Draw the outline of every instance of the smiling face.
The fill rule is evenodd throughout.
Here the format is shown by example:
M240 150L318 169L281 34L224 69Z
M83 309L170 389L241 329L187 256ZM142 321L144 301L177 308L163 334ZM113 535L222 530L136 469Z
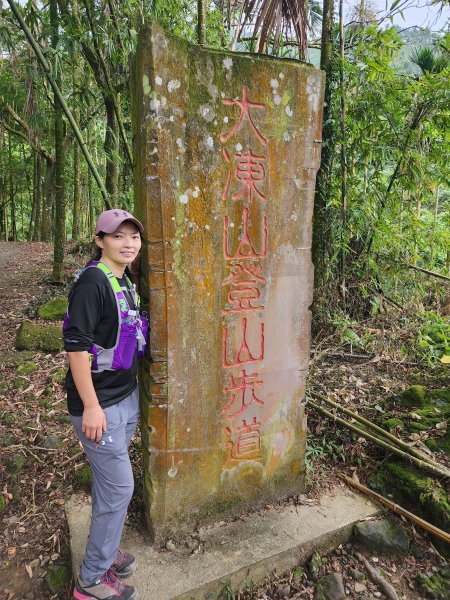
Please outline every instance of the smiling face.
M122 273L126 266L132 262L136 258L141 246L141 238L138 228L133 223L124 221L116 231L110 234L105 234L103 237L95 236L95 242L102 251L102 255L101 260L110 267L113 272L116 270Z

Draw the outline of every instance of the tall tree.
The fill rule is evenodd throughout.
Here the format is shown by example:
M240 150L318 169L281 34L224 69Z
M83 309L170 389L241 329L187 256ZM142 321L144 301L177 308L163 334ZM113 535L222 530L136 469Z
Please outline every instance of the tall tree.
M66 221L65 198L64 188L65 184L64 177L65 159L64 136L64 124L63 111L56 93L54 96L54 127L55 149L55 168L54 183L55 191L54 195L55 203L54 251L53 270L53 281L57 283L62 283L64 278L64 248L66 233ZM56 56L59 42L59 29L58 24L59 20L58 11L57 0L50 0L49 6L50 10L51 42ZM60 92L62 89L62 68L55 59L55 80Z

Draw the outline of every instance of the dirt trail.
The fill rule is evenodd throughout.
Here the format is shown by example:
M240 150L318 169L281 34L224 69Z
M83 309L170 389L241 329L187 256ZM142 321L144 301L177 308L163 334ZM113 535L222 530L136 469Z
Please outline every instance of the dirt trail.
M36 298L45 286L42 282L42 278L51 274L53 245L47 243L39 242L28 243L20 242L8 242L0 241L0 315L1 349L6 350L13 350L14 328L10 327L13 322L18 327L20 321L23 317L23 311L32 300Z

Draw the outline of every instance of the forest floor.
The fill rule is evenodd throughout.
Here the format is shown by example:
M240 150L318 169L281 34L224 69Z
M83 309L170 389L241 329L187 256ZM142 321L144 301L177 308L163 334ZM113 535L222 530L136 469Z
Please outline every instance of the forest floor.
M36 319L36 311L46 300L65 293L67 288L51 286L52 245L43 243L0 243L0 437L1 455L0 464L1 494L6 504L0 514L0 600L24 600L67 599L71 597L70 573L65 589L52 594L47 582L51 573L64 577L64 570L69 567L68 528L64 511L64 503L80 485L76 476L86 464L67 415L61 376L66 363L64 353L46 354L35 352L26 356L38 366L35 372L21 377L21 384L17 384L17 352L13 349L17 331L23 319ZM372 419L386 399L417 382L432 388L450 384L441 371L406 360L398 348L414 336L414 329L391 315L352 325L352 330L372 337L364 352L355 350L335 334L319 333L312 348L309 387ZM340 471L365 482L373 467L386 456L361 437L357 439L308 409L309 436L308 451L308 494L288 501L305 503L318 501L322 492L344 484L336 477ZM380 566L401 597L407 600L423 598L414 583L418 572L432 574L442 566L442 559L427 536L406 522L391 517L406 528L420 550L419 556L395 557L368 557ZM268 578L267 584L240 598L313 598L313 585L304 577L296 578L295 572L278 579ZM343 573L347 598L363 598L349 578L349 570L355 563L351 545L335 550L325 557L321 568ZM129 513L129 525L142 524L142 506L138 496L133 500ZM79 254L69 254L66 261L67 282L83 260ZM134 440L131 451L137 479L140 480L139 439ZM16 456L23 457L16 472L6 469L5 462ZM365 598L381 597L375 585L368 581ZM234 598L230 591L227 598Z

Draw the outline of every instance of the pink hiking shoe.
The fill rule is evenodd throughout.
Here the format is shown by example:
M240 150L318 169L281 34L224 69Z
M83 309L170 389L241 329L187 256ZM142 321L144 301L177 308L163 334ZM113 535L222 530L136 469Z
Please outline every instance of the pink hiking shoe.
M132 586L126 585L116 576L114 568L110 568L92 584L86 585L78 578L74 589L73 596L76 600L136 600L138 596L137 591Z
M133 574L136 570L137 566L137 562L134 556L131 554L123 551L119 548L116 555L114 562L112 566L116 573L120 577L127 577Z

